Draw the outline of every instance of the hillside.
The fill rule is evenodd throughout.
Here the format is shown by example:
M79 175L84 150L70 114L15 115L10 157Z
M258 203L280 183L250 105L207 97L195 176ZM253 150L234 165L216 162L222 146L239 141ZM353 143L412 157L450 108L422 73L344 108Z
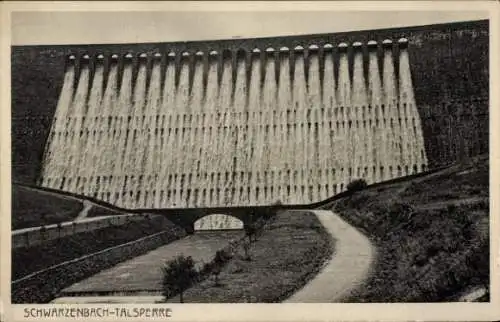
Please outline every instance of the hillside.
M84 208L84 200L65 195L27 187L14 184L12 187L12 223L11 221L12 230L60 223L74 220ZM119 212L88 202L89 208L85 215L88 217L92 217L123 214Z
M22 247L12 251L12 275L14 280L43 269L71 260L112 247L116 246L164 231L171 231L171 234L177 238L184 235L179 228L162 216L149 216L139 220L120 226L112 226L91 231L83 232L49 241L43 244L26 248ZM43 255L43 260L36 260L42 253Z
M12 185L12 230L30 227L52 224L73 220L83 208L82 202L54 194L36 190L16 185Z
M481 286L488 290L489 280L489 171L488 156L484 155L473 160L430 175L394 184L369 188L336 201L326 207L335 211L350 223L361 230L373 241L377 248L377 261L367 284L351 297L350 301L363 302L425 302L454 301L465 292Z

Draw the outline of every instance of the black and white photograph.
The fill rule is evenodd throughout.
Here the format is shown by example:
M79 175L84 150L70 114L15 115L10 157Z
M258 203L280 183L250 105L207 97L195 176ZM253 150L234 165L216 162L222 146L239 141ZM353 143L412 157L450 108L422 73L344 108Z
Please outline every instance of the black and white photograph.
M159 304L182 303L452 303L491 302L490 241L490 12L468 11L230 11L23 11L11 13L10 77L11 81L11 251L10 298L12 304ZM156 314L167 318L171 311L159 308Z

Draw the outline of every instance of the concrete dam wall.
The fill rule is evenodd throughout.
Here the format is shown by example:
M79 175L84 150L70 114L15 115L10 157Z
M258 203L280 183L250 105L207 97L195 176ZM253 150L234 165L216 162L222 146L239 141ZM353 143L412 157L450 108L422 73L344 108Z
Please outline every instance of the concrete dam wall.
M358 177L372 183L419 172L431 167L487 151L487 135L480 125L488 124L487 75L487 23L476 22L463 26L438 26L443 30L434 33L420 30L377 31L274 39L261 40L260 45L220 41L203 48L202 43L185 44L141 45L133 51L113 46L48 50L49 55L57 53L62 66L58 98L49 121L42 117L44 137L36 175L39 185L94 197L124 208L173 208L271 204L278 201L288 204L316 202L346 189L347 184ZM448 52L443 61L476 57L482 65L459 65L464 74L451 70L432 78L433 71L420 72L423 50L439 56L439 38L459 39L486 39L466 58L467 47ZM436 99L421 90L441 87L439 93L447 102L431 103ZM449 90L443 91L442 78L457 74L451 85L444 84ZM19 148L13 145L15 160Z

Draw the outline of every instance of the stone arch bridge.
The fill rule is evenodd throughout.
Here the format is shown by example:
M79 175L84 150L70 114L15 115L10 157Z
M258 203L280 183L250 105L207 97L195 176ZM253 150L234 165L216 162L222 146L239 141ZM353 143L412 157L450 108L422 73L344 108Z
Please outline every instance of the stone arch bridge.
M221 207L199 208L173 209L160 209L158 210L154 209L146 212L148 213L165 215L169 220L185 229L189 233L194 232L195 228L194 226L197 221L210 215L217 214L226 215L241 220L243 223L243 228L261 218L268 218L283 209L283 206L277 206L271 205L269 206L241 207Z

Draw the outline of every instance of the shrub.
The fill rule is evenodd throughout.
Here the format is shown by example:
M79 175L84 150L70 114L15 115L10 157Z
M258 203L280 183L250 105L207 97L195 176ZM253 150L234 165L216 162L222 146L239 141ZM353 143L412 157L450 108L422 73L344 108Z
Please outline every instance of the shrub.
M202 267L199 271L199 274L205 276L203 275L207 275L211 273L213 269L213 262L206 262L208 263L204 263Z
M210 264L210 268L214 277L215 282L215 286L219 286L219 280L218 278L221 272L223 267L231 258L231 256L227 251L223 250L220 250L216 252L214 259L211 265Z
M419 183L421 184L419 184L415 182L411 182L408 186L402 193L403 196L411 196L417 194L419 194L425 192L426 189L425 184Z
M242 244L245 255L244 259L248 261L252 260L251 259L250 252L249 254L250 248L250 242L244 241L243 240L243 244Z
M349 207L351 207L355 209L362 209L365 204L370 200L370 196L364 193L361 192L354 195L349 198L347 203Z
M245 224L244 227L245 233L249 240L249 242L252 242L252 238L253 236L255 241L256 240L255 237L257 231L255 223L247 223L249 224Z
M447 210L448 214L452 215L453 213L454 215L457 211L457 206L454 204L448 204L447 206Z
M351 181L347 186L347 190L350 192L354 192L362 190L366 188L367 186L367 184L365 180L363 179L358 179Z
M177 294L180 294L180 302L184 303L183 295L184 291L193 285L196 281L198 277L198 273L195 268L194 260L190 257L185 257L181 255L175 259L167 263L163 270L163 296L167 299Z
M489 242L486 238L485 240L481 241L479 246L468 254L466 261L467 266L471 269L473 273L471 279L473 284L478 284L485 288L488 292L490 282L489 261L490 253L489 246Z
M409 214L413 212L413 209L411 205L407 203L399 202L395 202L389 206L389 210L388 211L390 215L405 215Z
M277 200L271 205L276 206L282 206L283 204L281 200L279 199Z

